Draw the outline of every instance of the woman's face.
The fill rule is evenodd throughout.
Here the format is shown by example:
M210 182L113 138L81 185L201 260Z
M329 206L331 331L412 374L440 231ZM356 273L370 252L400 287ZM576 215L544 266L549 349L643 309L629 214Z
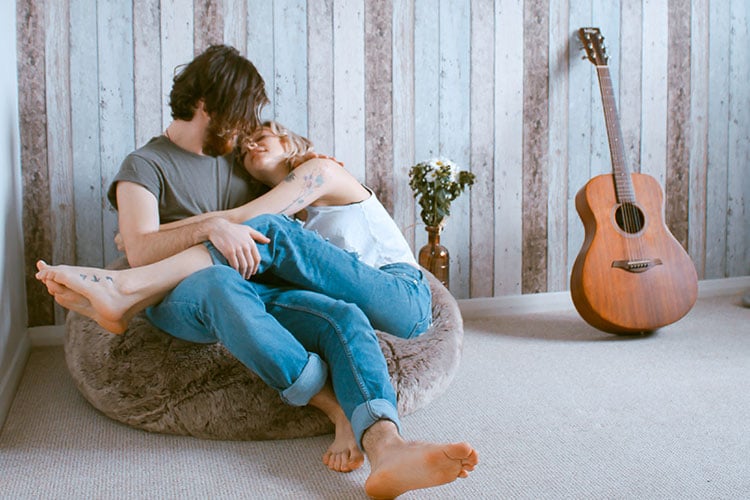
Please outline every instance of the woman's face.
M251 175L262 182L267 178L269 174L273 174L282 169L286 175L286 151L284 146L280 137L276 135L268 128L262 128L254 133L244 147L244 167Z

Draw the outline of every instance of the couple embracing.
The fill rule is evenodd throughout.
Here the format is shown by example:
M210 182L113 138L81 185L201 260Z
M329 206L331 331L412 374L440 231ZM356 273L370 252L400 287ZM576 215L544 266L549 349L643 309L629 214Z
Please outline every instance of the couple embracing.
M374 195L333 158L316 153L310 141L275 122L260 123L259 114L267 99L263 80L252 63L230 46L212 46L181 69L175 77L170 97L173 120L164 133L126 157L110 188L109 199L118 210L120 241L132 268L119 271L39 263L37 276L60 305L90 317L116 335L124 332L133 316L142 311L155 326L180 339L201 343L221 342L234 356L280 394L285 403L297 406L311 405L323 411L335 425L335 438L322 460L333 471L346 472L359 468L367 457L372 468L364 489L372 498L393 498L407 491L441 485L469 475L479 461L476 451L467 443L435 443L405 440L401 435L395 395L374 328L407 339L424 333L432 323L430 287L396 224Z

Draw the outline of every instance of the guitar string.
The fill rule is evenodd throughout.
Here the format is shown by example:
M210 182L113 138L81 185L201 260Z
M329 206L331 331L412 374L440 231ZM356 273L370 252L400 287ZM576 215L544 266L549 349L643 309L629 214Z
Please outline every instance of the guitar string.
M626 168L622 154L620 139L616 125L616 108L611 94L612 84L607 65L597 65L597 72L601 87L608 134L611 143L610 147L613 164L619 163L621 172L615 169L616 202L619 202L623 228L628 235L633 235L639 231L640 227L638 212L634 199L635 195L632 186L632 178ZM642 258L642 243L640 238L626 237L625 242L627 260L633 260L635 256L633 249ZM633 240L635 240L635 248L633 248ZM625 176L631 177L626 179Z
M622 181L618 177L616 169L614 174L616 201L619 205L623 228L626 233L633 235L642 229L642 220L635 202L635 194L632 175L628 172L622 152L621 136L619 129L615 128L617 118L616 105L612 97L612 86L603 46L601 44L604 38L598 33L596 42L592 41L590 35L581 29L582 41L589 54L589 58L596 68L602 96L608 136L610 140L610 151L614 169L617 160L622 170ZM625 237L625 243L627 258L632 261L634 257L631 242L635 239L638 254L640 258L644 257L641 238ZM623 199L623 188L628 188L627 200ZM621 185L624 181L626 186ZM603 63L599 63L600 58Z

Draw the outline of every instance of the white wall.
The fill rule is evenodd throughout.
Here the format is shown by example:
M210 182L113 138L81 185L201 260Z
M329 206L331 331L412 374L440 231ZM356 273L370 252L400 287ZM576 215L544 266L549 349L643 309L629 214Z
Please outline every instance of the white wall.
M23 242L21 200L21 169L20 164L16 41L16 1L0 1L0 58L0 106L0 428L4 421L29 352L29 341L26 333L27 319L25 285L23 273Z

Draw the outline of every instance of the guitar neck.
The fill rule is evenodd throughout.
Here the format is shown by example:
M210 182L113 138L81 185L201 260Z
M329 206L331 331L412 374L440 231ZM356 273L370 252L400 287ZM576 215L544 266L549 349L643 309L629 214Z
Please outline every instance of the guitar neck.
M635 197L630 172L625 159L624 148L612 83L608 65L597 65L596 69L600 86L610 151L617 197L620 203L635 203Z

